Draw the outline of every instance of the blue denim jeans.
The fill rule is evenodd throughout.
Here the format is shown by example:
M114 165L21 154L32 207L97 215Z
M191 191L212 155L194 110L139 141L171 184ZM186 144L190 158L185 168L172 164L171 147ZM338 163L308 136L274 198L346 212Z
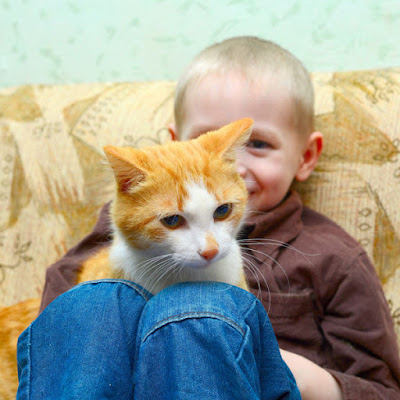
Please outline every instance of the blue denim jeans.
M188 283L173 285L153 296L135 283L121 280L100 280L81 284L56 299L44 311L21 335L18 342L18 372L20 381L17 399L133 399L230 399L301 399L294 377L282 359L269 319L261 303L251 294L236 287L221 283Z

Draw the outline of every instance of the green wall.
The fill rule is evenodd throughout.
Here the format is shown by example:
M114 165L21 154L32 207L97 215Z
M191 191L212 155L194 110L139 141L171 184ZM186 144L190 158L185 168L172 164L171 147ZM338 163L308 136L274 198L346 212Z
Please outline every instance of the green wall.
M0 0L0 86L10 86L27 83L64 83L127 80L143 80L176 79L184 67L199 50L216 41L232 36L244 34L256 35L273 40L292 51L313 71L347 70L400 66L400 0L269 0L216 0L208 1L170 0Z

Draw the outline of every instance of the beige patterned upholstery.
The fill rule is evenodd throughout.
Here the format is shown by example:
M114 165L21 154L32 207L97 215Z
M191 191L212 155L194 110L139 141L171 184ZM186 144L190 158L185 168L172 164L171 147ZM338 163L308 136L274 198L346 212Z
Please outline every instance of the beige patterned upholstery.
M142 146L169 140L169 136L166 126L171 122L174 87L174 82L135 82L58 86L26 86L0 90L0 305L10 305L29 298L40 296L44 281L46 267L60 257L92 228L100 208L111 197L113 188L111 174L102 161L102 146L108 144ZM324 154L315 172L307 182L297 186L306 204L324 213L339 223L365 247L376 267L390 305L397 332L400 338L400 88L400 69L313 74L316 91L316 127L325 134Z

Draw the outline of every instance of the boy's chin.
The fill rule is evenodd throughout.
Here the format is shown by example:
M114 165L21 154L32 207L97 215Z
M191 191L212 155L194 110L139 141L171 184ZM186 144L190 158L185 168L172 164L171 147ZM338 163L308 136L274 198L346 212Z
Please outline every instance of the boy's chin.
M265 211L260 208L257 200L258 200L257 196L253 193L252 195L251 192L248 196L247 204L247 208L250 213L264 212L262 211Z
M247 208L250 213L250 215L256 213L265 213L270 211L280 204L279 200L278 202L277 200L276 205L273 201L272 203L267 203L261 199L257 195L257 193L249 193L248 198L247 204Z

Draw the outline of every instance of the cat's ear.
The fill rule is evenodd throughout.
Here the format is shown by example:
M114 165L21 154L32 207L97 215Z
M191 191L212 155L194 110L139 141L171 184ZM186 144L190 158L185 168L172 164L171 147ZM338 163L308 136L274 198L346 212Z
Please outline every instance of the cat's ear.
M105 146L103 149L110 165L112 167L116 181L120 190L123 192L128 192L130 188L135 186L142 182L146 179L146 174L144 170L133 164L131 160L128 159L127 154L125 154L126 149L109 146ZM131 152L135 150L130 149Z
M222 157L227 161L231 162L235 162L238 148L246 143L249 139L254 121L249 118L244 118L234 122L219 129L200 136L197 140L209 151L217 154Z

